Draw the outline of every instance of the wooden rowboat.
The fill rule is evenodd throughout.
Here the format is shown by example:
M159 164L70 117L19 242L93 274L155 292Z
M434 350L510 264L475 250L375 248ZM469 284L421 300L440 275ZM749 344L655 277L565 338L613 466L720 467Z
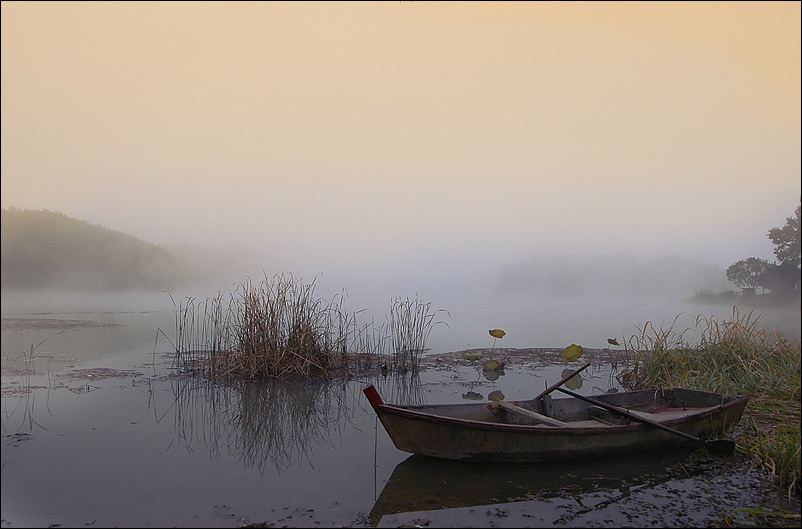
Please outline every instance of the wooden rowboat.
M586 397L560 388L555 388L574 397L554 399L549 395L527 401L404 406L385 404L373 385L367 385L363 391L394 444L400 450L416 454L463 461L526 462L567 460L651 450L691 441L707 444L711 450L728 443L722 452L731 452L735 444L728 440L704 441L709 437L718 435L739 421L750 397L744 396L727 397L714 393L683 388L631 391Z

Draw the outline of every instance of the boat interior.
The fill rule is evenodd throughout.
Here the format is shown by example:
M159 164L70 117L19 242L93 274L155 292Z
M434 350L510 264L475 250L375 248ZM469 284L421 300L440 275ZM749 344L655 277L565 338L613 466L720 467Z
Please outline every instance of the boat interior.
M554 398L549 394L541 398L523 401L505 401L448 405L409 406L407 409L443 416L487 422L513 424L582 428L591 427L611 427L629 424L636 421L609 410L572 397ZM620 407L633 414L657 421L676 419L709 410L735 399L725 397L712 393L681 388L660 388L630 392L612 393L592 396L601 401Z

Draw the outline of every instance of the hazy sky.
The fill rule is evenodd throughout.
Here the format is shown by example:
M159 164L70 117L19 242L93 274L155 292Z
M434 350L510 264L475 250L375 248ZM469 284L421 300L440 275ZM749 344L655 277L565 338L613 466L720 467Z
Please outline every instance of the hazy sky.
M550 258L577 259L603 254L648 260L664 254L688 254L722 267L751 255L774 260L767 229L783 225L800 201L800 2L468 2L387 2L125 2L2 2L2 207L54 210L157 243L230 243L250 246L301 274L355 272L371 282L411 273L410 288L421 289L445 280L482 281L505 266Z

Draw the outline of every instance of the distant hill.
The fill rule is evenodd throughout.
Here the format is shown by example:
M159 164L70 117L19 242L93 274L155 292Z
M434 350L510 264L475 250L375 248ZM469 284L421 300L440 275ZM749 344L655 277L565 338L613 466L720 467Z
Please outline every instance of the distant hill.
M147 243L131 235L71 218L61 213L44 210L24 210L10 208L1 210L0 224L1 240L0 272L3 290L14 290L52 288L74 290L114 291L137 290L162 290L174 288L184 283L185 274L172 254L159 246Z

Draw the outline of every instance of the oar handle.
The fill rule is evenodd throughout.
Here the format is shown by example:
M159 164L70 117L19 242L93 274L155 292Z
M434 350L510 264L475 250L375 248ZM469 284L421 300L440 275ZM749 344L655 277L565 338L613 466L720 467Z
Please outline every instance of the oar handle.
M535 400L539 399L548 394L552 392L560 386L572 378L591 365L591 363L589 362L584 365L578 369L572 372L564 377L559 381L546 389L534 398Z

